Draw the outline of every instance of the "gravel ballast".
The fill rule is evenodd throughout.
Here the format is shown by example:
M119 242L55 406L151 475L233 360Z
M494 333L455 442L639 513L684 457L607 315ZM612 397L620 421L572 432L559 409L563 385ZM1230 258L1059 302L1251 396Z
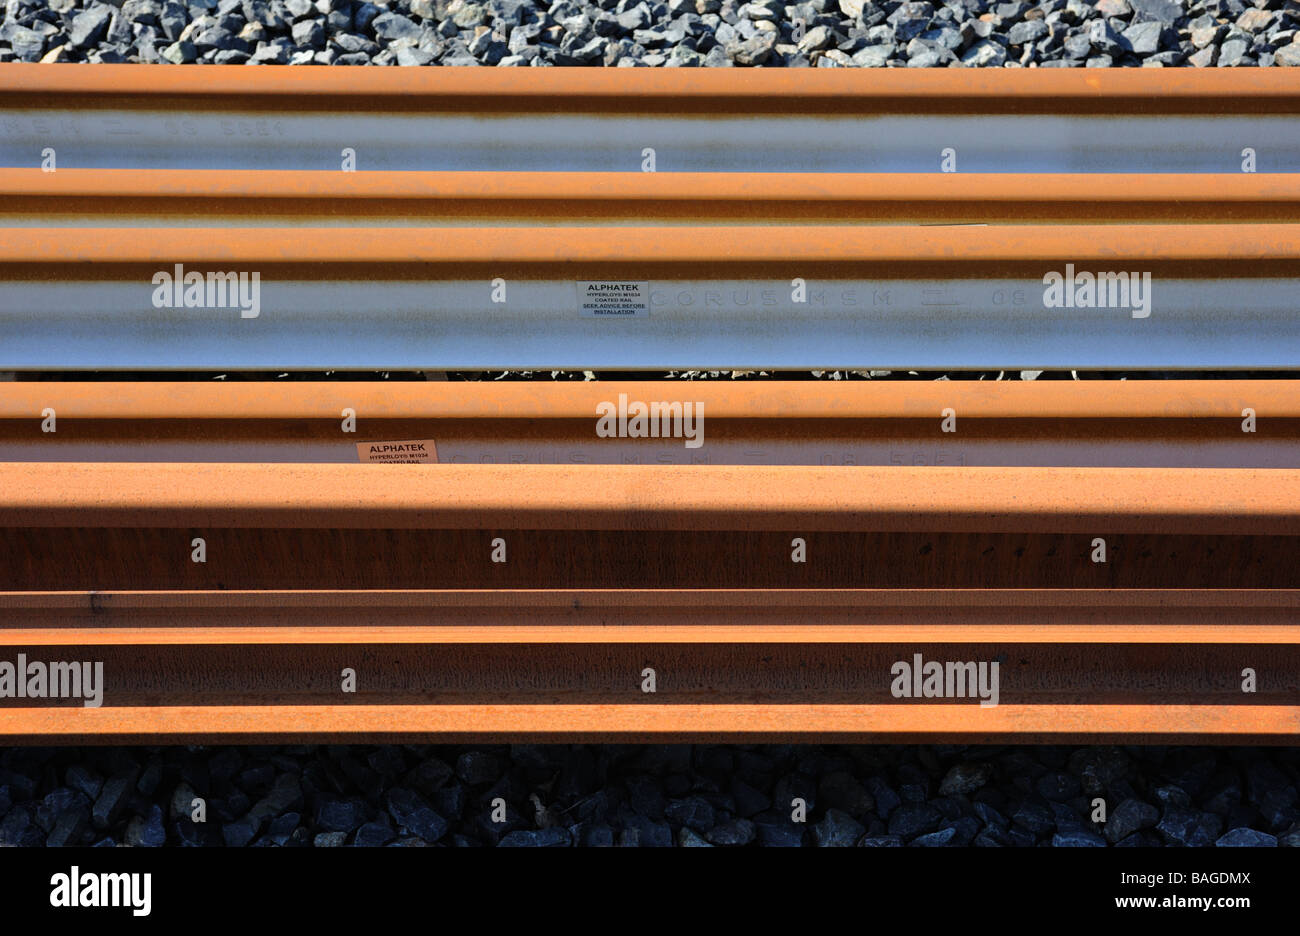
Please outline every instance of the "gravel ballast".
M355 65L745 67L1231 67L1300 65L1300 7L1282 0L1098 0L1045 0L1041 3L952 0L943 3L824 0L787 4L771 0L600 0L584 3L568 0L416 0L397 2L354 2L350 0L127 0L116 4L95 0L7 0L0 24L0 61Z
M1300 749L1117 747L808 746L749 745L436 747L402 746L15 748L0 753L0 846L337 846L534 847L603 846L1010 847L1300 847ZM1099 801L1105 801L1106 822L1095 822Z

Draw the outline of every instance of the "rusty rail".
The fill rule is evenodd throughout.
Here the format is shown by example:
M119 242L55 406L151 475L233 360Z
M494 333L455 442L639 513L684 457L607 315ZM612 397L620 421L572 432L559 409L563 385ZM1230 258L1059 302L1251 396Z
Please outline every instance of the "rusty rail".
M345 173L299 170L60 169L53 174L34 168L0 168L0 226L322 226L510 225L665 224L1022 224L1026 222L1112 224L1158 221L1259 223L1290 221L1300 205L1300 183L1294 175L1226 173L1110 174L1101 190L1095 177L1081 173L1008 173L554 172L361 171Z
M0 386L0 664L45 666L63 692L0 693L0 740L93 742L384 738L1292 742L1300 738L1300 394L1294 381L976 382L213 383L44 381L52 372L121 370L848 369L1294 370L1300 366L1300 235L1300 88L1282 71L722 72L537 70L527 83L496 70L42 67L0 66L0 370L24 372ZM1050 273L1151 276L1142 299L1086 307L1048 303ZM232 270L257 280L257 296L191 303L155 280ZM590 316L581 290L595 282L634 293L627 316ZM630 430L636 407L659 407L658 435Z
M852 70L786 75L761 70L587 74L547 72L522 81L487 71L399 69L339 76L321 69L283 69L254 73L239 66L164 67L67 65L55 70L10 63L0 69L0 117L9 129L0 145L0 165L26 166L48 146L67 168L341 169L344 150L352 150L358 170L630 171L937 172L945 149L953 149L961 172L1240 172L1243 145L1223 146L1221 140L1245 140L1260 153L1259 172L1293 172L1300 169L1300 141L1295 128L1300 96L1284 70L1232 75L1186 69L1104 74L1081 71L895 74Z
M10 335L0 349L0 368L13 370L650 369L1294 369L1300 361L1300 321L1294 314L1294 293L1300 277L1300 237L1294 224L1168 224L935 226L687 226L668 233L658 227L558 227L330 228L0 228L0 322ZM635 300L626 314L603 317L583 310L591 283L627 284ZM1102 278L1104 297L1074 302L1076 270ZM240 276L189 296L176 276ZM1052 276L1072 279L1068 295L1048 296Z
M1300 544L1300 395L1285 381L1094 384L560 384L276 385L225 384L10 384L0 406L0 554L24 557L0 572L0 659L100 662L106 675L102 705L0 699L0 736L91 741L288 738L784 739L1293 741L1300 726L1300 582L1291 558ZM612 390L641 396L673 389L704 405L710 464L600 464L600 445L662 441L596 438L595 409ZM751 445L827 446L941 437L940 403L958 412L960 448L979 438L1006 467L745 464ZM894 666L920 660L998 663L997 703L895 697ZM363 465L338 416L350 404L365 437L427 433L441 455L423 464ZM440 457L472 443L507 451L525 440L541 452L575 449L591 464L456 464ZM1226 461L1265 458L1272 467L1133 467L1134 457L1177 465L1217 440ZM1074 453L1104 451L1119 440L1111 467L1066 467ZM1266 435L1242 433L1242 407L1251 402ZM57 411L58 432L39 433L42 406ZM1243 695L1242 673L1250 670L1259 688ZM342 693L344 672L356 674L357 692ZM1096 562L1098 536L1110 553Z
M1297 590L920 590L763 590L554 591L11 593L0 596L6 627L0 630L0 656L99 662L111 677L98 706L0 703L0 736L107 742L142 739L223 741L301 737L356 738L716 739L1079 740L1293 742L1300 720L1294 678L1300 655L1294 618ZM1001 668L983 707L973 685L964 702L894 698L892 670L919 657L927 661L990 661ZM1243 698L1239 678L1246 668L1258 674L1260 690ZM1045 614L1056 615L1053 624L1005 622ZM691 624L658 624L668 614L691 614ZM358 691L344 695L340 678L352 671ZM648 667L655 671L655 692L641 691Z
M521 90L503 74L399 69L363 75L232 67L68 66L55 70L20 63L0 65L0 330L0 371L894 369L1283 370L1300 362L1300 328L1292 311L1300 256L1292 220L1300 193L1300 93L1283 72L1090 72L890 75L885 73L545 73ZM258 275L260 293L236 301L159 307L155 277L179 271ZM594 280L639 283L635 312L603 321L583 307L575 287ZM1048 276L1073 271L1113 279L1115 302L1055 302L1044 289ZM1223 147L1221 139L1250 140L1248 151Z
M419 109L567 110L584 106L619 112L649 104L665 110L713 112L717 104L796 111L811 105L835 112L938 108L945 112L965 112L973 105L988 112L1085 112L1167 113L1194 108L1206 113L1288 113L1300 108L1300 93L1286 74L1262 70L1239 75L1193 70L1152 73L1123 70L1088 72L1046 71L1030 80L1020 73L993 70L958 73L935 70L903 75L890 72L814 71L806 75L761 70L728 72L705 70L587 73L562 69L542 73L523 83L507 72L408 69L345 74L317 69L286 69L254 74L239 66L157 67L127 65L67 65L54 71L24 62L6 64L0 101L29 107L68 102L97 107L126 100L145 105L173 96L206 102L253 102L271 112L286 103L323 109L381 104Z
M1177 381L988 382L731 382L442 383L292 382L277 384L166 382L17 382L0 393L0 462L124 462L358 463L370 454L364 447L413 439L428 443L421 458L446 465L601 464L1185 468L1291 468L1300 466L1300 386L1289 380ZM692 407L692 422L677 436L635 438L598 435L600 413L616 413L622 399L624 408L650 402ZM40 432L47 408L57 417L57 432ZM344 432L345 410L356 416L355 432ZM946 409L955 421L944 431ZM683 437L689 429L698 446Z

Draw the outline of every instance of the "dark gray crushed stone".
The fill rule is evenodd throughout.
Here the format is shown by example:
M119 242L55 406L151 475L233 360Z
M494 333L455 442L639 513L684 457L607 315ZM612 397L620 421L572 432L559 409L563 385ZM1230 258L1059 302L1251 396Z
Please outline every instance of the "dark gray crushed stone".
M78 748L13 748L0 751L0 846L455 847L800 847L1107 847L1300 847L1300 748L689 745L528 745L457 747L395 745L349 746ZM1098 798L1105 802L1106 822L1095 821Z

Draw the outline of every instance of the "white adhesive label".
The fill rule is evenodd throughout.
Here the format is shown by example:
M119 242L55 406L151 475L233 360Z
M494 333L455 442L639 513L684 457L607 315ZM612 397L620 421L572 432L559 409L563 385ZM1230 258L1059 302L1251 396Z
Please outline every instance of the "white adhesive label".
M616 318L649 317L649 284L645 282L607 281L580 281L576 283L579 311L583 317Z
M356 443L360 463L414 464L433 463L438 462L435 440L383 441Z

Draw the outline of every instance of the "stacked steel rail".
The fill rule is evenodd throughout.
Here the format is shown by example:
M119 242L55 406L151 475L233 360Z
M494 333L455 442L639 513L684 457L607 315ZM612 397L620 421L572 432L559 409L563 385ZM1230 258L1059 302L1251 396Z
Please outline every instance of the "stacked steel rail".
M1300 92L1273 73L815 74L545 71L522 79L488 71L0 66L0 366L18 379L0 386L0 659L102 661L103 702L0 698L0 733L7 739L453 738L1132 739L1293 742L1300 734L1300 457L1300 387L1293 379L1004 382L199 382L34 380L91 371L651 369L1293 370L1300 361L1294 289L1299 273ZM1148 307L1044 308L1044 273L1076 268L1152 274ZM157 274L188 271L257 271L258 307L154 302ZM998 666L997 696L900 693L895 667L932 662ZM638 299L624 317L582 315L579 283L628 283ZM664 403L663 435L626 431L628 403Z

